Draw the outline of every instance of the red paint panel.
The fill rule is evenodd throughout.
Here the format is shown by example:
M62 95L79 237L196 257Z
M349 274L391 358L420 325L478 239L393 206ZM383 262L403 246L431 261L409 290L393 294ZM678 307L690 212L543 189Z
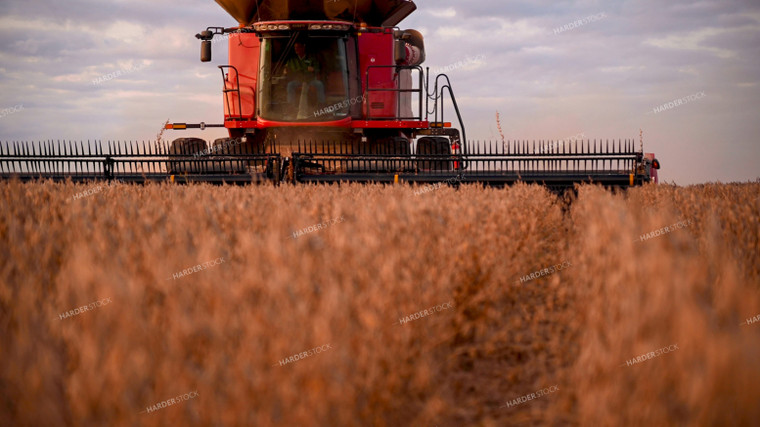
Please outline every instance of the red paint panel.
M359 64L363 92L367 95L363 111L365 118L395 118L397 111L397 92L368 92L367 89L397 89L393 68L370 68L374 66L395 66L394 55L394 40L392 31L388 30L380 33L363 32L358 36ZM367 107L369 107L369 116L367 116Z
M254 118L255 112L255 95L259 61L260 47L260 41L254 33L232 33L229 38L229 64L235 67L239 74L240 104L238 104L238 92L228 92L224 101L224 107L225 117L233 116L237 117L242 114L243 118ZM227 69L227 77L225 81L225 89L234 89L236 84L235 70ZM242 112L238 110L242 107Z

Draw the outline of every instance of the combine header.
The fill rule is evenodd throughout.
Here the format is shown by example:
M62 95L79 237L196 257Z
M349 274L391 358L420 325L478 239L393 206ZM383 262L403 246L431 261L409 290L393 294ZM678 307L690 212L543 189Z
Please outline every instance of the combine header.
M170 180L177 182L341 182L480 183L488 185L506 185L521 181L565 189L583 181L618 187L640 185L655 178L659 163L632 140L606 141L484 143L468 141L451 83L445 74L431 75L422 66L426 58L423 36L415 30L398 28L398 24L417 8L410 0L216 0L240 25L232 28L210 27L195 36L201 40L201 61L210 62L213 37L227 37L229 64L221 66L224 123L168 123L167 130L226 128L230 137L218 139L210 146L201 138L179 138L169 144L37 142L0 144L0 177L26 180L44 178L81 181L99 179L135 182ZM443 118L446 110L454 112L457 127Z

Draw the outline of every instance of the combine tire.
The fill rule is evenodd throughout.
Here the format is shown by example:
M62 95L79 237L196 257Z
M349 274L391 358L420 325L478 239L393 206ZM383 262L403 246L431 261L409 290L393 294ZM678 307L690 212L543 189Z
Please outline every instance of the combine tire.
M432 155L452 156L450 144L448 138L438 137L421 137L417 142L416 154L419 156ZM418 161L419 169L423 171L450 171L453 169L451 161L445 160L437 160L423 159Z
M209 153L209 160L216 160L208 163L213 172L220 173L240 174L247 173L248 169L245 161L238 160L220 161L219 157L227 156L233 154L247 153L241 145L239 139L225 138L218 138L213 143Z
M203 173L205 169L203 159L207 154L207 142L198 138L180 138L173 141L168 152L172 156L181 156L188 159L183 161L171 159L167 163L167 169L170 174L192 174Z
M210 151L212 159L226 156L257 155L267 154L265 148L262 144L257 144L249 139L248 142L243 143L240 138L218 138L214 142ZM266 161L260 160L253 161L237 160L219 162L227 173L242 174L250 173L253 174L265 174L276 165L269 165Z
M413 169L411 160L411 150L409 140L403 137L385 137L373 141L354 143L353 152L361 156L371 156L375 155L388 156L398 156L402 159L347 161L347 170L354 172L366 172L389 173L399 172Z
M377 166L380 171L391 172L400 172L413 169L409 160L411 157L411 148L409 140L403 137L389 137L378 140L373 149L373 154L388 155L395 155L400 156L403 160L393 160L378 162Z

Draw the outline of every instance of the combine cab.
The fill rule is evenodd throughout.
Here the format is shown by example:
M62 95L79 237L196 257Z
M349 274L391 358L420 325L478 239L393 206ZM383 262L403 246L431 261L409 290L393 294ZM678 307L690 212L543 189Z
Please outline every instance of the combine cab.
M201 40L201 61L211 62L213 38L228 37L229 65L220 66L225 123L168 124L166 128L175 130L225 127L230 135L209 145L202 139L180 137L167 146L124 144L13 144L0 147L0 173L5 177L66 179L120 179L128 181L159 180L229 182L281 181L300 182L439 182L502 185L523 181L563 188L585 181L612 186L638 185L650 181L659 163L636 149L634 141L580 141L572 144L536 143L475 143L468 141L452 86L446 75L432 75L424 68L425 48L421 33L397 28L399 23L417 8L409 0L363 0L284 1L216 0L241 26L232 28L210 27L195 36ZM444 111L454 111L456 127L444 120Z

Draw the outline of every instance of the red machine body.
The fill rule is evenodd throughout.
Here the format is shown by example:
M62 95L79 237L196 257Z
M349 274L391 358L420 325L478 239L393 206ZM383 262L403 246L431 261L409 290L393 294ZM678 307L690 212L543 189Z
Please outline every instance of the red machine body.
M445 74L430 75L421 67L425 59L424 39L418 31L398 29L398 24L417 8L412 0L216 0L239 24L238 28L209 27L195 36L201 40L201 62L211 62L212 40L217 36L228 36L229 64L221 65L224 123L168 123L165 129L227 128L230 137L217 139L211 144L200 138L178 138L165 146L110 145L91 152L80 146L0 146L0 178L99 179L144 182L151 180L228 183L279 182L329 183L350 182L389 182L507 185L517 182L537 183L566 190L584 181L615 187L640 185L657 179L658 160L641 150L635 151L635 141L577 141L568 149L541 150L523 141L469 144L450 80ZM444 121L444 110L455 111L458 129Z
M232 117L240 117L250 120L255 120L255 96L259 62L260 48L261 44L259 39L254 33L231 33L229 37L229 64L235 67L237 73L233 72L231 77L233 81L230 81L229 73L225 73L224 86L224 110L225 122ZM238 80L240 92L226 92L234 89L236 76Z
M413 89L409 70L399 72L396 67L407 60L406 48L403 60L396 57L398 30L391 28L378 28L358 27L345 21L338 24L350 28L344 36L347 40L347 65L349 78L357 80L355 90L349 90L345 99L321 107L329 107L348 101L351 107L359 104L360 108L352 108L349 116L335 120L272 120L259 114L257 102L267 102L256 98L261 89L257 87L262 72L260 58L265 32L234 32L229 35L229 65L222 67L224 74L224 105L225 125L231 132L231 136L237 136L241 130L251 133L258 129L281 127L311 127L357 129L403 129L411 131L430 127L430 123L419 114L411 120L403 114L410 115L412 104L412 93L404 91ZM284 27L337 25L334 21L275 21L256 24L255 28ZM331 75L324 78L326 94L336 93L333 88L340 83L341 75ZM313 31L302 31L301 37L319 36L319 30Z
M388 66L395 65L393 50L394 37L391 30L374 32L367 32L358 37L359 69L361 76L366 76L362 81L362 89L366 94L369 88L380 89L399 89L391 68L374 68L375 65ZM368 116L379 118L395 118L397 103L392 91L371 93L367 103L369 110Z

